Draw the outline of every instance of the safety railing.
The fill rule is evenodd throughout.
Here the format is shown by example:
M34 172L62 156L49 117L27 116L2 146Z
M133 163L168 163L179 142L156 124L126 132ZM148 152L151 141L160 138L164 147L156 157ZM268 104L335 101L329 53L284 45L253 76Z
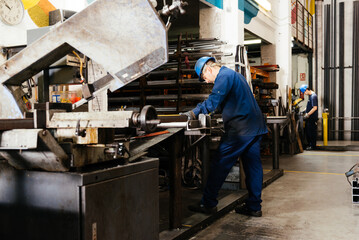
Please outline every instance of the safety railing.
M314 48L313 47L313 17L303 5L297 0L291 0L291 16L292 34L293 38L304 45L310 49Z

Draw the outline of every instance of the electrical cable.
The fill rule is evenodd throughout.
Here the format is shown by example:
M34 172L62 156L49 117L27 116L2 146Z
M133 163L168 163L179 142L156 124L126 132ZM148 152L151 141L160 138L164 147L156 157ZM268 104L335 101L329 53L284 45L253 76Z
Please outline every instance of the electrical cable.
M37 103L38 97L37 90L37 86L35 81L33 77L30 79L32 81L34 85L35 95L35 100Z
M80 73L81 79L80 83L83 83L85 79L84 80L83 73L83 62L79 55L74 51L73 52L73 53L78 59L80 63Z

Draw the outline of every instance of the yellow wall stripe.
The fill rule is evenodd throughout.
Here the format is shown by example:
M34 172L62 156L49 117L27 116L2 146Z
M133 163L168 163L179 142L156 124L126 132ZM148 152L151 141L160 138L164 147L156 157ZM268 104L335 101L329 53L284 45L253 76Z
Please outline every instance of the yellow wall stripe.
M345 174L343 173L335 173L319 172L303 171L296 171L284 170L285 173L310 173L319 174L332 175L336 175L345 176Z

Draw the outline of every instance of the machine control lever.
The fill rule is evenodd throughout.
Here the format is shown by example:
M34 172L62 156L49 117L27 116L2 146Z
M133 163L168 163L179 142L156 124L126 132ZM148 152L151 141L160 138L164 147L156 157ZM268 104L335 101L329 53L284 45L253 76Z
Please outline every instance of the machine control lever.
M80 127L80 118L77 122L76 128L75 130L75 134L76 136L85 137L86 135L86 129L81 130Z

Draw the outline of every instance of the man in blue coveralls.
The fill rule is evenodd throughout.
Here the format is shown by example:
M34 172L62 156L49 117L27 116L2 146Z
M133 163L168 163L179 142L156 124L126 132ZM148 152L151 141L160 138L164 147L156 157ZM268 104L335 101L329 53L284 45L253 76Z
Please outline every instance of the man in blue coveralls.
M308 85L304 84L300 87L300 91L306 95L310 96L309 97L306 108L306 114L304 115L305 123L305 132L308 143L308 148L307 146L306 150L315 150L316 148L317 129L318 113L318 101L317 96L314 91L308 88Z
M237 213L258 217L262 216L261 205L261 196L263 176L263 171L260 156L260 144L263 134L267 134L267 128L261 111L245 78L240 74L226 67L222 67L217 63L213 57L202 57L197 62L195 66L195 70L199 77L199 81L204 81L207 83L214 83L212 91L207 100L199 103L192 111L181 113L191 119L197 118L200 113L208 114L216 110L222 113L224 124L225 133L217 150L216 154L212 160L211 170L200 202L189 206L190 210L207 214L213 213L217 211L218 198L218 193L226 178L230 170L239 158L241 157L246 178L245 182L249 193L249 196L245 203L235 209Z

